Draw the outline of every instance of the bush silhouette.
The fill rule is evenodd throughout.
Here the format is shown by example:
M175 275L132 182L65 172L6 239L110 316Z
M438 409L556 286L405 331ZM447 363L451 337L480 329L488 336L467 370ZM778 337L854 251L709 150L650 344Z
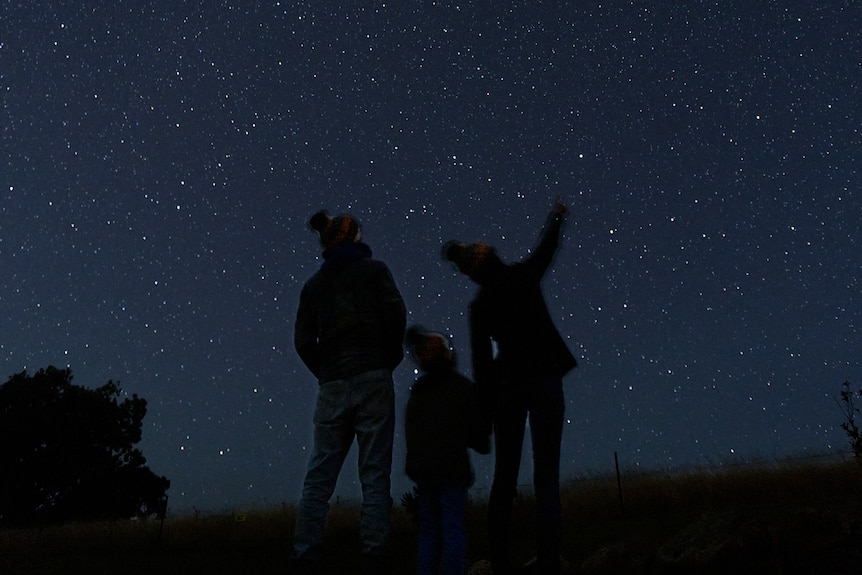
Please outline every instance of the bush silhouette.
M95 390L72 384L72 370L49 366L31 376L24 372L11 376L0 389L0 525L19 526L79 520L125 518L150 515L160 510L170 483L166 478L157 476L147 467L145 457L133 446L141 440L142 421L146 413L146 401L136 395L119 400L122 390L113 380Z

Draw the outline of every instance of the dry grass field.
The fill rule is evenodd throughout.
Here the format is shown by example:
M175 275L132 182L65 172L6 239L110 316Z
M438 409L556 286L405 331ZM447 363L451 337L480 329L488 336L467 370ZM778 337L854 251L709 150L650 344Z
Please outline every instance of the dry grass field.
M597 574L733 573L838 575L862 572L862 467L854 462L801 462L797 461L670 474L647 473L622 476L622 501L615 476L567 482L564 494L564 558L570 565L570 573ZM286 574L295 513L291 506L276 509L244 510L228 515L167 518L162 526L157 520L66 525L34 530L0 530L0 573L5 575L76 574L168 575L173 574ZM334 575L358 573L357 507L344 504L333 507L327 531L328 558L324 572ZM415 573L416 528L408 512L399 505L393 519L393 546L396 575ZM516 500L516 530L512 553L518 562L528 563L534 552L532 502L528 493ZM469 562L476 565L486 558L485 501L473 501L468 514Z

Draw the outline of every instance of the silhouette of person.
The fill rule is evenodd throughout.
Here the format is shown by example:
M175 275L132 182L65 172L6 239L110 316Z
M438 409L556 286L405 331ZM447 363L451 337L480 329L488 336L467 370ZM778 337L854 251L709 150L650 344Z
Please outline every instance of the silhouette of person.
M541 574L558 574L560 568L561 508L559 482L559 461L564 412L562 377L578 364L551 319L540 284L555 255L568 209L557 200L550 214L536 249L521 262L506 265L498 256L493 247L483 243L468 244L450 241L443 248L443 256L479 285L479 291L469 307L469 318L474 380L490 399L495 449L495 469L488 509L488 529L492 568L495 575L505 575L512 572L509 555L512 505L517 493L517 483L526 423L528 416L533 453L533 479L536 501L537 570ZM492 355L494 343L498 351L497 356Z
M342 465L355 438L358 448L358 473L362 490L360 533L362 572L378 574L391 572L389 541L391 525L391 470L395 417L393 371L403 358L403 340L406 324L405 304L388 268L383 262L372 258L371 248L361 241L361 229L357 219L349 215L330 216L323 210L310 217L309 226L318 232L323 249L323 265L305 284L301 293L295 324L294 343L300 357L319 382L314 417L314 439L299 506L292 559L296 573L316 573L320 563L326 516Z
M490 452L489 434L482 432L481 420L475 412L477 408L474 383L456 370L456 356L445 336L414 326L407 330L405 342L409 352L420 368L421 374L412 387L405 413L406 473L417 485L419 513L418 560L418 575L438 575L441 564L445 575L464 575L466 571L466 539L465 522L469 487L474 483L474 474L468 451L470 447L481 453Z

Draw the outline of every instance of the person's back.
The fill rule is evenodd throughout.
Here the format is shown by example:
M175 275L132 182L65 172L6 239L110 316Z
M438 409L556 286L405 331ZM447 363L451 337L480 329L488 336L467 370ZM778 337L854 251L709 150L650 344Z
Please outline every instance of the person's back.
M499 351L498 360L500 364L498 371L521 376L547 373L557 375L567 372L576 362L561 337L549 314L541 287L541 275L524 263L516 263L509 265L499 262L493 275L482 284L476 297L470 306L470 314L474 329L478 329L477 337L494 339Z
M387 265L371 257L371 250L363 243L351 243L330 248L325 253L325 264L305 285L295 328L297 350L312 372L323 382L343 378L374 369L394 369L403 358L400 337L404 329L403 303Z

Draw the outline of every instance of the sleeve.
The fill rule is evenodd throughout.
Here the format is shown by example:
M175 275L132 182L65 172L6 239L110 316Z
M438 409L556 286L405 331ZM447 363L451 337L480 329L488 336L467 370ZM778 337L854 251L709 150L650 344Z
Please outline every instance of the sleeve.
M492 431L491 405L488 396L481 394L478 385L468 380L466 384L467 438L467 445L477 453L485 455L490 453L491 449L490 439Z
M416 435L416 402L412 394L408 400L406 405L404 419L404 427L406 448L405 467L405 472L409 478L415 482L418 481L419 472L416 468L415 457L416 459L415 447Z
M539 242L535 250L523 262L524 268L528 270L530 274L537 278L541 278L549 267L558 248L564 219L562 215L553 211L548 217L546 224L541 234Z
M493 345L491 335L487 328L488 322L483 316L481 305L474 301L470 308L470 330L473 370L473 383L470 390L469 404L475 415L471 426L469 446L479 453L486 454L490 452L490 436L492 429L493 412L500 388L499 376L493 354Z
M391 369L395 369L403 359L403 342L406 326L406 306L389 269L384 265L382 269L379 291L385 342L387 358Z
M484 307L479 300L475 300L469 307L469 318L473 376L474 380L482 389L492 387L495 383L493 349L491 333L488 328L489 323L484 313Z
M306 285L301 292L294 330L294 346L301 359L314 376L319 378L320 364L320 354L318 338L317 312L313 297Z

